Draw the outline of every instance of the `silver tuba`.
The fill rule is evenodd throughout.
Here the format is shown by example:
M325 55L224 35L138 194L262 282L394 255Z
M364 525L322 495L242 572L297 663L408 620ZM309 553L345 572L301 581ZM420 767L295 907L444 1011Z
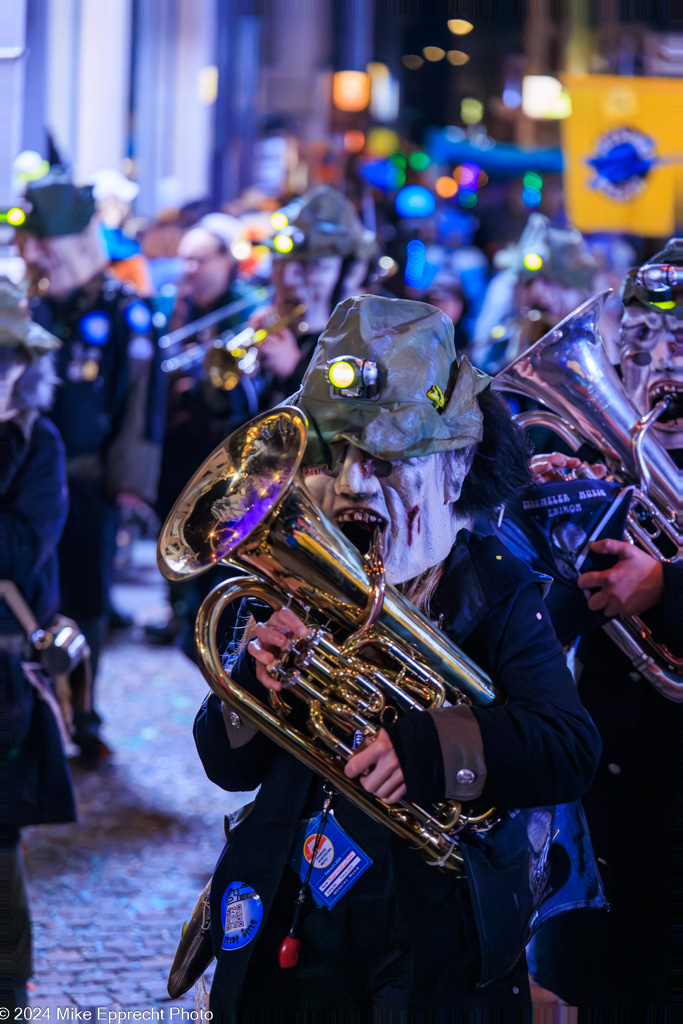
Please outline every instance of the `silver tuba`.
M674 561L680 558L683 517L681 506L681 472L650 429L669 403L666 397L647 414L641 417L609 359L597 326L608 291L589 299L495 377L492 386L495 390L523 394L546 407L521 414L516 419L523 427L542 426L552 430L576 452L586 441L600 451L612 479L635 487L627 525L627 537L661 561ZM683 702L683 661L653 639L650 630L639 617L611 619L603 628L617 645L631 659L636 669L664 696L673 701Z
M461 873L463 860L456 837L463 828L483 832L493 824L493 811L469 817L460 803L452 800L426 808L404 802L390 807L344 775L344 764L353 752L349 740L357 730L370 737L402 711L438 708L446 702L487 705L497 697L489 678L386 581L377 547L364 557L322 513L306 489L300 467L308 440L304 413L293 407L278 407L238 429L213 452L187 485L167 519L159 538L158 563L162 574L172 580L185 580L221 562L243 573L218 585L204 601L197 620L196 635L201 670L218 699L324 778L369 815L419 849L430 864ZM276 668L286 688L261 700L240 688L224 665L217 644L218 623L227 606L244 597L255 597L275 608L292 605L311 627L308 639L292 641ZM306 705L307 723L303 729L293 725L292 696Z

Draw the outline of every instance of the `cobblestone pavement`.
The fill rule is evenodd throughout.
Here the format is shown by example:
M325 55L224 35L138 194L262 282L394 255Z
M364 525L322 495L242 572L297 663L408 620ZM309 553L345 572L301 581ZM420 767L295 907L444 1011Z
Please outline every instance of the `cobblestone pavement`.
M137 542L133 562L114 595L118 607L134 615L137 624L114 641L103 654L98 681L98 708L105 721L103 736L113 751L112 759L96 771L73 770L80 819L77 825L39 827L23 831L23 845L34 926L34 988L28 992L31 1006L50 1007L53 1021L59 1008L143 1009L166 1006L162 1019L183 1019L194 1007L194 991L173 1003L166 992L166 981L182 926L212 871L223 842L223 816L244 802L245 796L223 793L206 779L191 738L192 719L208 688L199 672L178 649L145 645L142 624L165 617L165 586L155 566L152 542Z

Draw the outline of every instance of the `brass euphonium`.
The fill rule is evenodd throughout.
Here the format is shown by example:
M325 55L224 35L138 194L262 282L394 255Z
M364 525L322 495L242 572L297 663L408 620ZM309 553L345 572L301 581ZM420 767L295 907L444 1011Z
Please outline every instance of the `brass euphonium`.
M159 540L158 564L168 579L184 580L222 562L244 574L220 583L203 602L195 628L202 673L222 702L331 783L374 819L421 850L428 863L461 872L463 859L456 840L460 830L483 831L493 825L492 811L469 817L460 803L452 800L426 809L406 802L389 806L344 775L344 764L353 752L348 739L358 730L370 737L399 713L465 702L484 706L497 697L489 678L385 580L376 544L370 556L362 556L315 504L304 483L301 467L307 441L306 421L301 409L281 406L250 421L225 440L194 475L167 518ZM291 605L310 626L308 639L293 641L277 665L286 688L261 701L238 686L223 663L216 641L219 620L231 603L245 597L259 598L274 609ZM307 732L292 725L289 700L293 695L307 705Z
M681 505L681 472L650 429L670 401L665 397L645 416L637 410L609 359L597 326L608 291L589 299L495 377L491 386L498 391L519 393L540 402L545 408L522 413L516 419L523 427L542 426L552 430L576 452L586 441L600 452L612 479L635 487L627 525L627 537L661 561L675 561L680 557L683 516ZM683 661L656 641L640 617L611 619L603 628L650 684L667 698L677 702L683 701Z

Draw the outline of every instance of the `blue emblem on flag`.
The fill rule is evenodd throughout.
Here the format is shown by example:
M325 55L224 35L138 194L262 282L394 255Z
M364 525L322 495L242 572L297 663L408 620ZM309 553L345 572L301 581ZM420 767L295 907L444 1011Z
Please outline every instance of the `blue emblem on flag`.
M592 187L619 201L629 201L645 188L648 174L659 161L655 153L655 145L653 140L637 130L622 128L608 133L599 140L595 154L587 163L595 170L596 174L591 183Z

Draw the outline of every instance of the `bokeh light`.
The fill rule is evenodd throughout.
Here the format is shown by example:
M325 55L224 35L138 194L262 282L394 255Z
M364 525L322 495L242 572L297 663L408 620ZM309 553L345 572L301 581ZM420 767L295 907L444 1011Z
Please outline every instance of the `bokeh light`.
M424 63L424 58L416 54L409 54L402 56L401 61L406 68L413 70L420 68Z
M407 250L407 259L405 271L405 280L408 285L415 288L419 288L421 284L424 273L426 261L426 248L424 243L420 240L414 239L408 243Z
M473 27L473 24L466 20L462 19L450 19L447 24L450 31L456 35L465 35L472 31Z
M484 109L483 103L478 99L470 97L465 97L461 102L461 118L465 124L472 125L479 123L483 119Z
M458 66L464 65L468 63L470 59L469 55L459 50L449 50L446 55L447 59L451 65Z
M409 156L408 161L411 168L419 172L427 169L430 165L431 161L429 156L427 153L420 151L416 151Z
M270 219L271 225L275 231L279 231L288 224L288 218L283 212L279 211L272 214Z
M397 133L392 129L385 127L375 127L367 133L365 149L368 155L378 157L387 157L396 153L400 147L400 139Z
M349 112L358 112L367 108L370 100L370 79L366 72L348 70L335 73L333 77L333 103L338 110Z
M415 217L425 217L433 215L436 205L436 201L432 192L423 186L413 185L400 189L395 200L395 207L399 216L408 218Z
M438 195L442 198L450 198L458 192L458 185L452 177L443 176L438 178L435 184L435 189Z
M424 58L428 61L433 62L437 62L441 60L445 57L445 50L439 47L433 46L427 46L423 48Z
M345 151L351 153L357 153L363 150L365 143L365 135L363 131L357 130L349 130L344 135L344 141L343 143Z

